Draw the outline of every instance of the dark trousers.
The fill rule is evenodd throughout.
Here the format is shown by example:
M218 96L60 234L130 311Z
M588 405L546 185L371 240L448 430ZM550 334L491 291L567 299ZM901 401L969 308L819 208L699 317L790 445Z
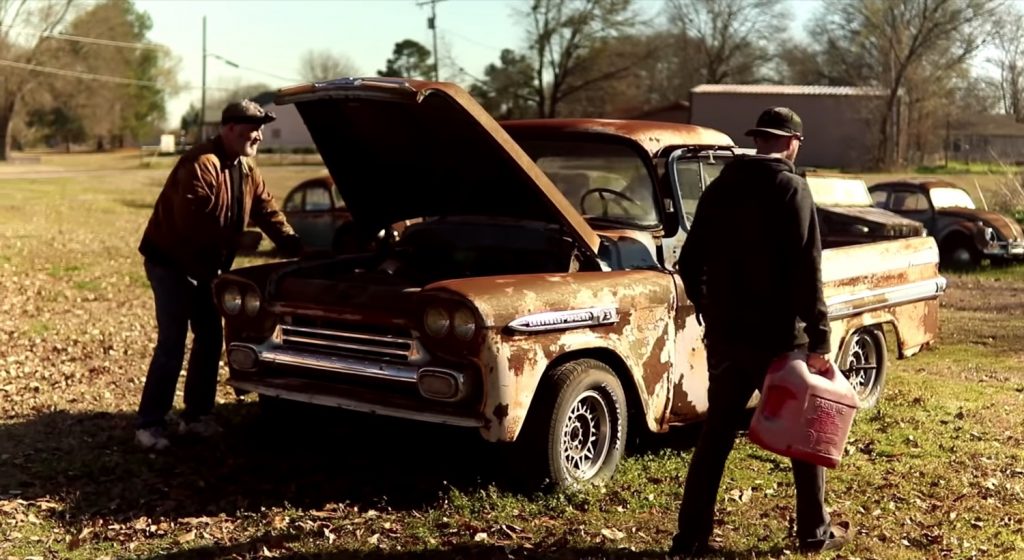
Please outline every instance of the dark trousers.
M683 497L679 512L678 531L673 540L673 551L683 552L708 542L712 534L714 511L726 461L733 448L738 431L748 428L742 422L746 406L755 391L762 388L766 370L777 353L756 350L736 345L707 344L709 379L707 416L692 457L685 484ZM824 504L824 468L813 464L791 459L796 495L797 538L802 541L827 537L830 530L830 519Z
M183 272L146 260L144 266L154 294L158 335L138 410L137 428L162 427L173 404L175 391L183 362L187 335L189 327L194 335L185 379L183 420L191 421L210 413L214 407L220 356L223 343L222 325L210 284L202 281L195 286Z

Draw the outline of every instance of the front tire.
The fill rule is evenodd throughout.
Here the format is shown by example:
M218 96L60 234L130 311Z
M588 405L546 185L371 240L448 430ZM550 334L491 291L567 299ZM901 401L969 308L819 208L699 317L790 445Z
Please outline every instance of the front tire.
M580 359L561 365L552 372L541 392L531 420L531 428L527 434L530 461L540 466L539 476L560 489L578 486L603 483L612 477L623 457L627 430L627 401L621 384L611 369L603 363L592 359Z
M840 369L850 382L858 397L862 409L870 409L876 406L884 387L887 363L887 352L884 334L877 328L862 328L854 332L850 339L845 362Z

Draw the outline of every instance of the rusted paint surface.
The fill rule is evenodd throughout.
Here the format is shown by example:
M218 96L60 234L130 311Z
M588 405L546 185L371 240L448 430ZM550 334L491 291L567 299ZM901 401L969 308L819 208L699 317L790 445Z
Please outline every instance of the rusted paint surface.
M649 429L661 430L671 389L672 346L675 334L674 311L676 305L672 274L653 271L620 271L566 275L533 275L482 282L478 279L444 282L443 288L469 297L480 311L487 326L479 362L495 364L494 374L484 380L484 402L508 404L507 415L503 419L489 413L490 426L481 430L487 440L514 439L521 429L529 408L552 361L573 352L612 351L626 366L624 388L639 395ZM515 318L542 311L584 309L599 306L615 306L619 314L616 324L593 327L530 333L511 332L505 327ZM490 410L495 404L484 404L484 411Z
M530 119L501 121L501 125L514 136L527 135L542 137L558 134L588 134L609 136L633 143L641 148L653 158L666 148L678 146L735 147L734 141L727 135L717 130L695 125L663 122L584 118L568 119Z
M625 302L638 302L643 309L653 302L660 302L662 306L675 299L671 275L666 272L635 270L631 271L586 272L555 274L527 274L521 275L471 278L443 281L424 287L424 293L439 290L453 292L474 303L487 327L504 327L518 317L546 311L576 309L605 306L627 309Z

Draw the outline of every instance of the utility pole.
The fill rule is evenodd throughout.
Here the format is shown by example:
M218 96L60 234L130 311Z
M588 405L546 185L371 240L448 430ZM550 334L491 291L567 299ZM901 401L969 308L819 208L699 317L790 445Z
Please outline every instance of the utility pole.
M434 81L439 81L438 62L437 37L436 24L436 4L442 0L423 0L417 3L418 6L422 6L426 4L430 4L431 10L431 14L428 20L428 29L432 30L433 40L433 67Z
M203 134L205 123L206 95L206 15L203 16L202 37L202 86L199 129L196 142L197 143L204 141Z

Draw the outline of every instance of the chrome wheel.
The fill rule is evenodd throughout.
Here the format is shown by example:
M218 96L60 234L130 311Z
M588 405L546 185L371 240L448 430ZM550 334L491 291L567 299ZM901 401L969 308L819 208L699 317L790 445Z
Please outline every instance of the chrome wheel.
M562 431L561 442L562 457L564 468L574 478L586 480L594 476L604 463L609 450L610 434L610 418L608 408L602 396L596 390L589 390L580 394L572 404Z
M862 329L855 332L851 340L847 359L842 371L851 384L863 408L871 408L878 400L884 379L885 357L885 339L879 331L871 329Z

